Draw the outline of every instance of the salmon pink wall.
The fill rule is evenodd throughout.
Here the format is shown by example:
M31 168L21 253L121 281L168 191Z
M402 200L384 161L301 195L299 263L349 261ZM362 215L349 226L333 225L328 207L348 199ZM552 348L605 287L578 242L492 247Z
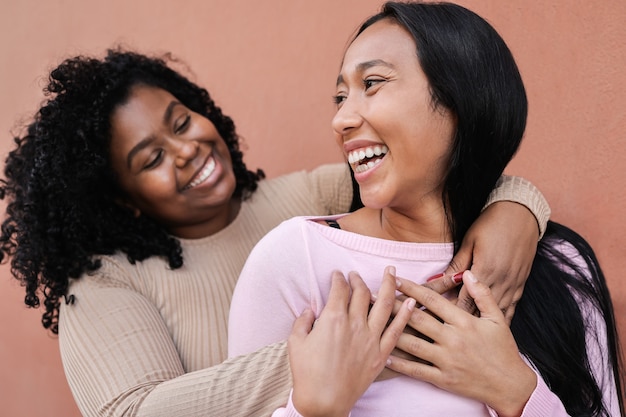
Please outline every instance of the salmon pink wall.
M100 54L105 48L119 43L146 52L172 52L187 63L197 81L208 88L226 113L232 116L247 144L246 158L250 167L263 167L270 176L341 159L331 136L330 121L333 111L331 96L342 50L359 21L379 9L380 0L267 0L263 1L239 0L113 0L105 2L74 0L3 0L0 16L0 158L2 162L13 141L10 134L17 121L27 119L41 99L42 75L62 58L78 53ZM530 110L526 140L507 172L531 179L545 194L553 209L553 219L570 225L590 241L604 267L619 317L622 337L626 339L626 284L620 274L626 270L626 182L624 133L626 129L626 3L622 0L590 0L585 2L525 0L459 0L489 20L506 39L518 61L529 94ZM10 278L9 266L0 265L0 415L70 417L79 415L65 381L55 339L39 325L40 312L24 308L22 288Z

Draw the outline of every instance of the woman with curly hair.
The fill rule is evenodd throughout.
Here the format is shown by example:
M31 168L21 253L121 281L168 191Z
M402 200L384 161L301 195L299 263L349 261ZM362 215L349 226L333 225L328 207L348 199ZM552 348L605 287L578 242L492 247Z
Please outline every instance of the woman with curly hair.
M134 416L263 415L286 401L291 383L285 342L227 361L227 319L231 295L246 257L258 239L282 221L297 215L323 215L348 211L353 198L353 185L346 164L334 164L265 181L262 170L250 171L243 161L233 121L222 113L207 92L170 67L168 59L111 49L103 59L81 56L67 59L51 72L45 92L48 96L6 160L5 177L0 193L8 202L0 237L2 261L11 258L11 272L26 289L25 303L33 308L43 304L43 326L58 335L67 381L84 416ZM471 256L479 258L506 307L518 298L549 211L538 190L520 178L504 178L492 201L520 198L538 214L533 216L521 205L502 202L488 207L456 262L463 269L470 266ZM437 282L441 289L449 285L450 267ZM386 320L389 311L376 308L373 312ZM408 317L398 317L391 326L403 326ZM509 226L505 232L498 227L504 220Z

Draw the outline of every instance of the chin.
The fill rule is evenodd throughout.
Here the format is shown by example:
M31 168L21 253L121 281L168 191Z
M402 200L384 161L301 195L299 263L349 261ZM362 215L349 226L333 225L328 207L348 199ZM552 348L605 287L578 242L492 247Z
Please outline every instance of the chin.
M365 195L361 192L361 200L364 206L371 209L381 209L387 207L387 201L383 201L380 197L369 195Z

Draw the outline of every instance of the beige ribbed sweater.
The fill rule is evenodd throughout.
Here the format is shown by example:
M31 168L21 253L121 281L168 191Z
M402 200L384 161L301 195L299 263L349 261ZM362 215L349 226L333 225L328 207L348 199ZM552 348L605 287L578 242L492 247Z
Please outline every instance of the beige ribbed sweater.
M124 255L102 257L102 267L94 273L72 281L69 292L75 296L75 304L60 306L59 341L63 363L69 384L81 412L86 416L267 416L279 406L286 403L291 385L285 342L267 347L255 353L223 362L227 356L227 321L230 302L236 280L251 249L264 234L284 220L297 215L323 215L348 211L352 195L351 184L345 163L321 167L308 173L303 171L260 182L258 190L243 203L236 219L225 229L212 236L195 240L182 240L184 267L171 271L161 258L151 258L131 266ZM536 214L540 227L544 227L550 210L540 193L529 181L507 176L494 196L495 200L515 200L527 205Z

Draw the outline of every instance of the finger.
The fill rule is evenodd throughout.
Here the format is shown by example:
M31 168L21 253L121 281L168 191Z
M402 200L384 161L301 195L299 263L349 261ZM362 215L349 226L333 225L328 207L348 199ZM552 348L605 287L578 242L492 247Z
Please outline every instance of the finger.
M390 355L387 362L387 368L415 379L437 385L436 383L442 378L442 373L437 367L415 361L405 359L394 355Z
M431 279L422 285L440 294L443 294L456 287L462 282L463 273L459 272L452 275L444 275L440 277L435 279Z
M403 333L396 344L397 349L412 356L411 360L418 360L432 365L432 362L437 358L436 353L442 350L438 346L420 336L411 335ZM396 352L394 356L399 356Z
M323 311L330 310L347 311L347 305L349 301L350 293L350 288L343 274L338 271L333 271L331 278L332 281L328 301Z
M489 288L485 285L479 282L471 271L465 271L463 281L464 279L464 284L467 288L469 295L473 298L476 305L480 312L480 317L483 318L499 322L504 322L504 315L493 297Z
M482 262L481 264L475 263L470 270L471 270L474 276L491 289L493 295L501 309L501 310L506 311L513 300L514 292L515 288L514 284L519 281L515 277L516 274L509 270L505 272L497 269L496 268L495 264ZM508 285L503 284L507 281Z
M292 331L290 337L294 337L298 339L303 339L309 334L312 329L315 319L315 315L312 310L307 308L302 313L294 322L292 327Z
M460 290L456 305L463 310L473 315L478 316L479 311L475 304L474 299L470 296L466 287L462 286Z
M371 293L361 277L356 271L350 271L348 276L350 287L352 291L349 302L348 310L350 315L366 319L367 317L371 299Z
M411 336L415 336L429 342L436 342L446 335L444 335L444 325L441 319L427 310L415 309L409 320L407 328L404 333ZM399 346L403 351L408 346L404 345L403 348ZM406 351L409 353L413 354L413 352ZM406 330L410 328L412 330ZM408 339L409 341L414 339Z
M371 329L379 334L381 334L387 325L395 303L397 302L395 295L397 284L396 286L395 268L389 265L385 270L382 283L368 317L368 322ZM398 301L399 306L402 305L402 301Z
M450 323L454 322L454 315L457 308L451 304L448 300L441 295L424 286L402 278L397 277L397 279L400 284L398 290L406 295L415 299L420 305L429 310L444 321Z
M447 297L446 297L451 304L456 305L458 300L458 294L454 295L451 296ZM461 289L463 288L462 286Z
M386 356L388 356L396 346L400 338L403 334L404 329L408 323L415 309L416 301L411 298L407 298L402 304L402 306L399 311L384 331L384 332L381 338L380 347L382 353Z
M452 259L443 274L447 276L453 275L457 272L463 271L472 267L474 246L475 245L468 243L464 240L461 247Z
M423 306L416 302L415 308L422 312L427 314L436 319L438 323L443 323L443 320L438 317L433 313L427 309ZM392 317L395 317L402 309L404 305L404 301L410 297L403 300L396 300L392 312ZM408 326L403 329L404 333L418 334L420 333L416 332L412 325L411 320L409 320Z
M514 315L515 313L516 303L514 302L508 307L504 313L505 319L508 326L510 326L511 323Z
M512 302L507 307L504 312L506 323L510 326L512 320L516 310L516 307L518 303L522 296L524 287L522 286L515 291Z

